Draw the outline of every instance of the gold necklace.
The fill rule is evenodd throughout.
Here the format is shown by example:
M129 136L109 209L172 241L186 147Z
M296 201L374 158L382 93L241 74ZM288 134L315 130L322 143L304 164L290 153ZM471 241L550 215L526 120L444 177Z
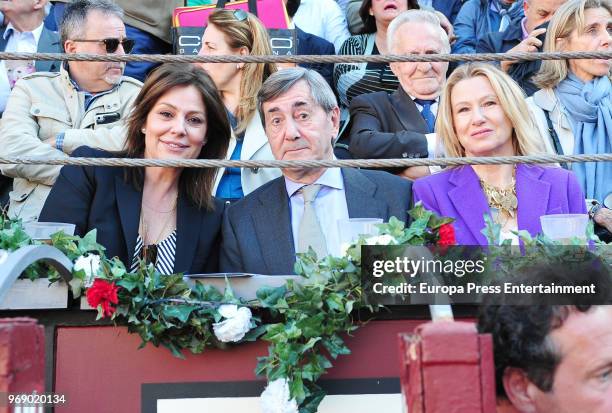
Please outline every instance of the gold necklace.
M142 237L143 243L143 248L148 245L154 245L159 244L160 238L167 229L170 222L175 215L171 213L177 210L176 209L178 195L174 200L171 209L168 211L163 213L168 215L160 231L154 241L147 243L148 237L148 226L144 217L144 209L141 209L140 222L140 232Z
M482 179L480 179L480 183L487 200L489 207L498 209L502 213L504 213L511 218L515 217L518 204L516 193L516 183L513 171L512 183L506 188L499 188L489 184Z

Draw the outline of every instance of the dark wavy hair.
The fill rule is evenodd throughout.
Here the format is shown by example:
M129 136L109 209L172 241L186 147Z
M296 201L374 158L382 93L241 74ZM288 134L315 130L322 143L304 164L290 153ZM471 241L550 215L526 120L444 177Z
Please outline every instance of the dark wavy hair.
M146 80L135 102L134 107L127 120L127 135L125 156L131 158L143 158L145 150L145 137L142 131L148 115L158 100L171 89L177 87L194 86L200 93L205 106L207 130L206 135L206 142L197 159L223 159L227 151L231 134L229 121L219 93L213 81L204 70L194 65L172 63L162 65L153 71ZM186 195L189 200L200 209L213 210L212 191L216 172L216 168L186 168L180 173L179 184L179 192ZM137 189L141 191L144 181L144 168L126 168L125 179Z
M587 312L592 308L592 304L612 304L611 274L605 263L595 260L590 262L574 263L567 262L537 265L514 277L504 278L503 282L510 281L515 284L535 285L539 283L546 285L553 283L557 285L596 285L596 296L587 295L583 296L556 294L532 294L527 301L536 302L540 305L489 305L485 303L481 308L478 324L478 332L492 334L493 344L497 396L507 398L503 382L503 378L507 368L518 368L524 371L529 380L545 393L552 389L556 369L562 358L549 336L552 331L561 327L573 312Z
M372 0L363 0L362 4L359 10L359 15L364 24L364 27L361 33L364 34L368 34L375 33L377 30L376 24L374 16L370 15L369 12L372 5ZM419 9L418 0L406 0L408 10L415 9Z

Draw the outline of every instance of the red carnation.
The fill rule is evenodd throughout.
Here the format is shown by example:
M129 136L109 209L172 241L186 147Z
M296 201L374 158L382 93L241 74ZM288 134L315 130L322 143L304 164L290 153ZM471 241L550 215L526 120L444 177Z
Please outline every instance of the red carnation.
M455 233L453 225L449 223L442 225L439 229L439 235L438 246L447 246L456 245Z
M88 304L94 308L101 306L103 315L104 317L113 315L117 308L111 306L111 304L118 304L118 299L117 292L119 287L114 284L102 279L95 279L94 283L87 291L86 295Z

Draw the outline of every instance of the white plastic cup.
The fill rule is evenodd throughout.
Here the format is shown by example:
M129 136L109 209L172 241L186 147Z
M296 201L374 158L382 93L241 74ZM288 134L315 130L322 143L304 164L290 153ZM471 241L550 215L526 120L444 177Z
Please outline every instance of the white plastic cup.
M378 235L378 229L375 225L384 223L382 218L351 218L347 219L341 219L337 221L340 247L343 255L350 245L358 240L359 236L373 236Z
M551 215L544 215L540 217L541 224L544 235L553 240L569 244L572 237L573 238L578 238L586 242L586 230L589 218L587 214L555 214Z
M51 235L59 231L63 231L66 235L74 235L75 228L76 228L75 224L67 223L43 222L25 222L24 225L24 229L27 234L33 239L38 240L51 240Z

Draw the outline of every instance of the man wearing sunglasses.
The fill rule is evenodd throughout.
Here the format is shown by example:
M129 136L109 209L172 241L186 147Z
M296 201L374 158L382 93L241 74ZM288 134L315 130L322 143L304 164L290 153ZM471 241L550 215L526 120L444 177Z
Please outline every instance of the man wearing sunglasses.
M84 145L111 151L123 150L125 137L124 122L142 85L138 80L123 76L124 63L65 61L59 73L39 72L26 76L17 83L8 100L0 128L0 156L13 157L21 156L30 157L57 158L66 157L76 148ZM83 54L125 54L130 52L134 44L126 36L122 9L108 0L79 0L67 5L60 29L60 41L66 53ZM36 220L61 167L45 165L7 165L1 167L2 173L13 178L13 190L10 195L9 216L21 218L25 221Z

